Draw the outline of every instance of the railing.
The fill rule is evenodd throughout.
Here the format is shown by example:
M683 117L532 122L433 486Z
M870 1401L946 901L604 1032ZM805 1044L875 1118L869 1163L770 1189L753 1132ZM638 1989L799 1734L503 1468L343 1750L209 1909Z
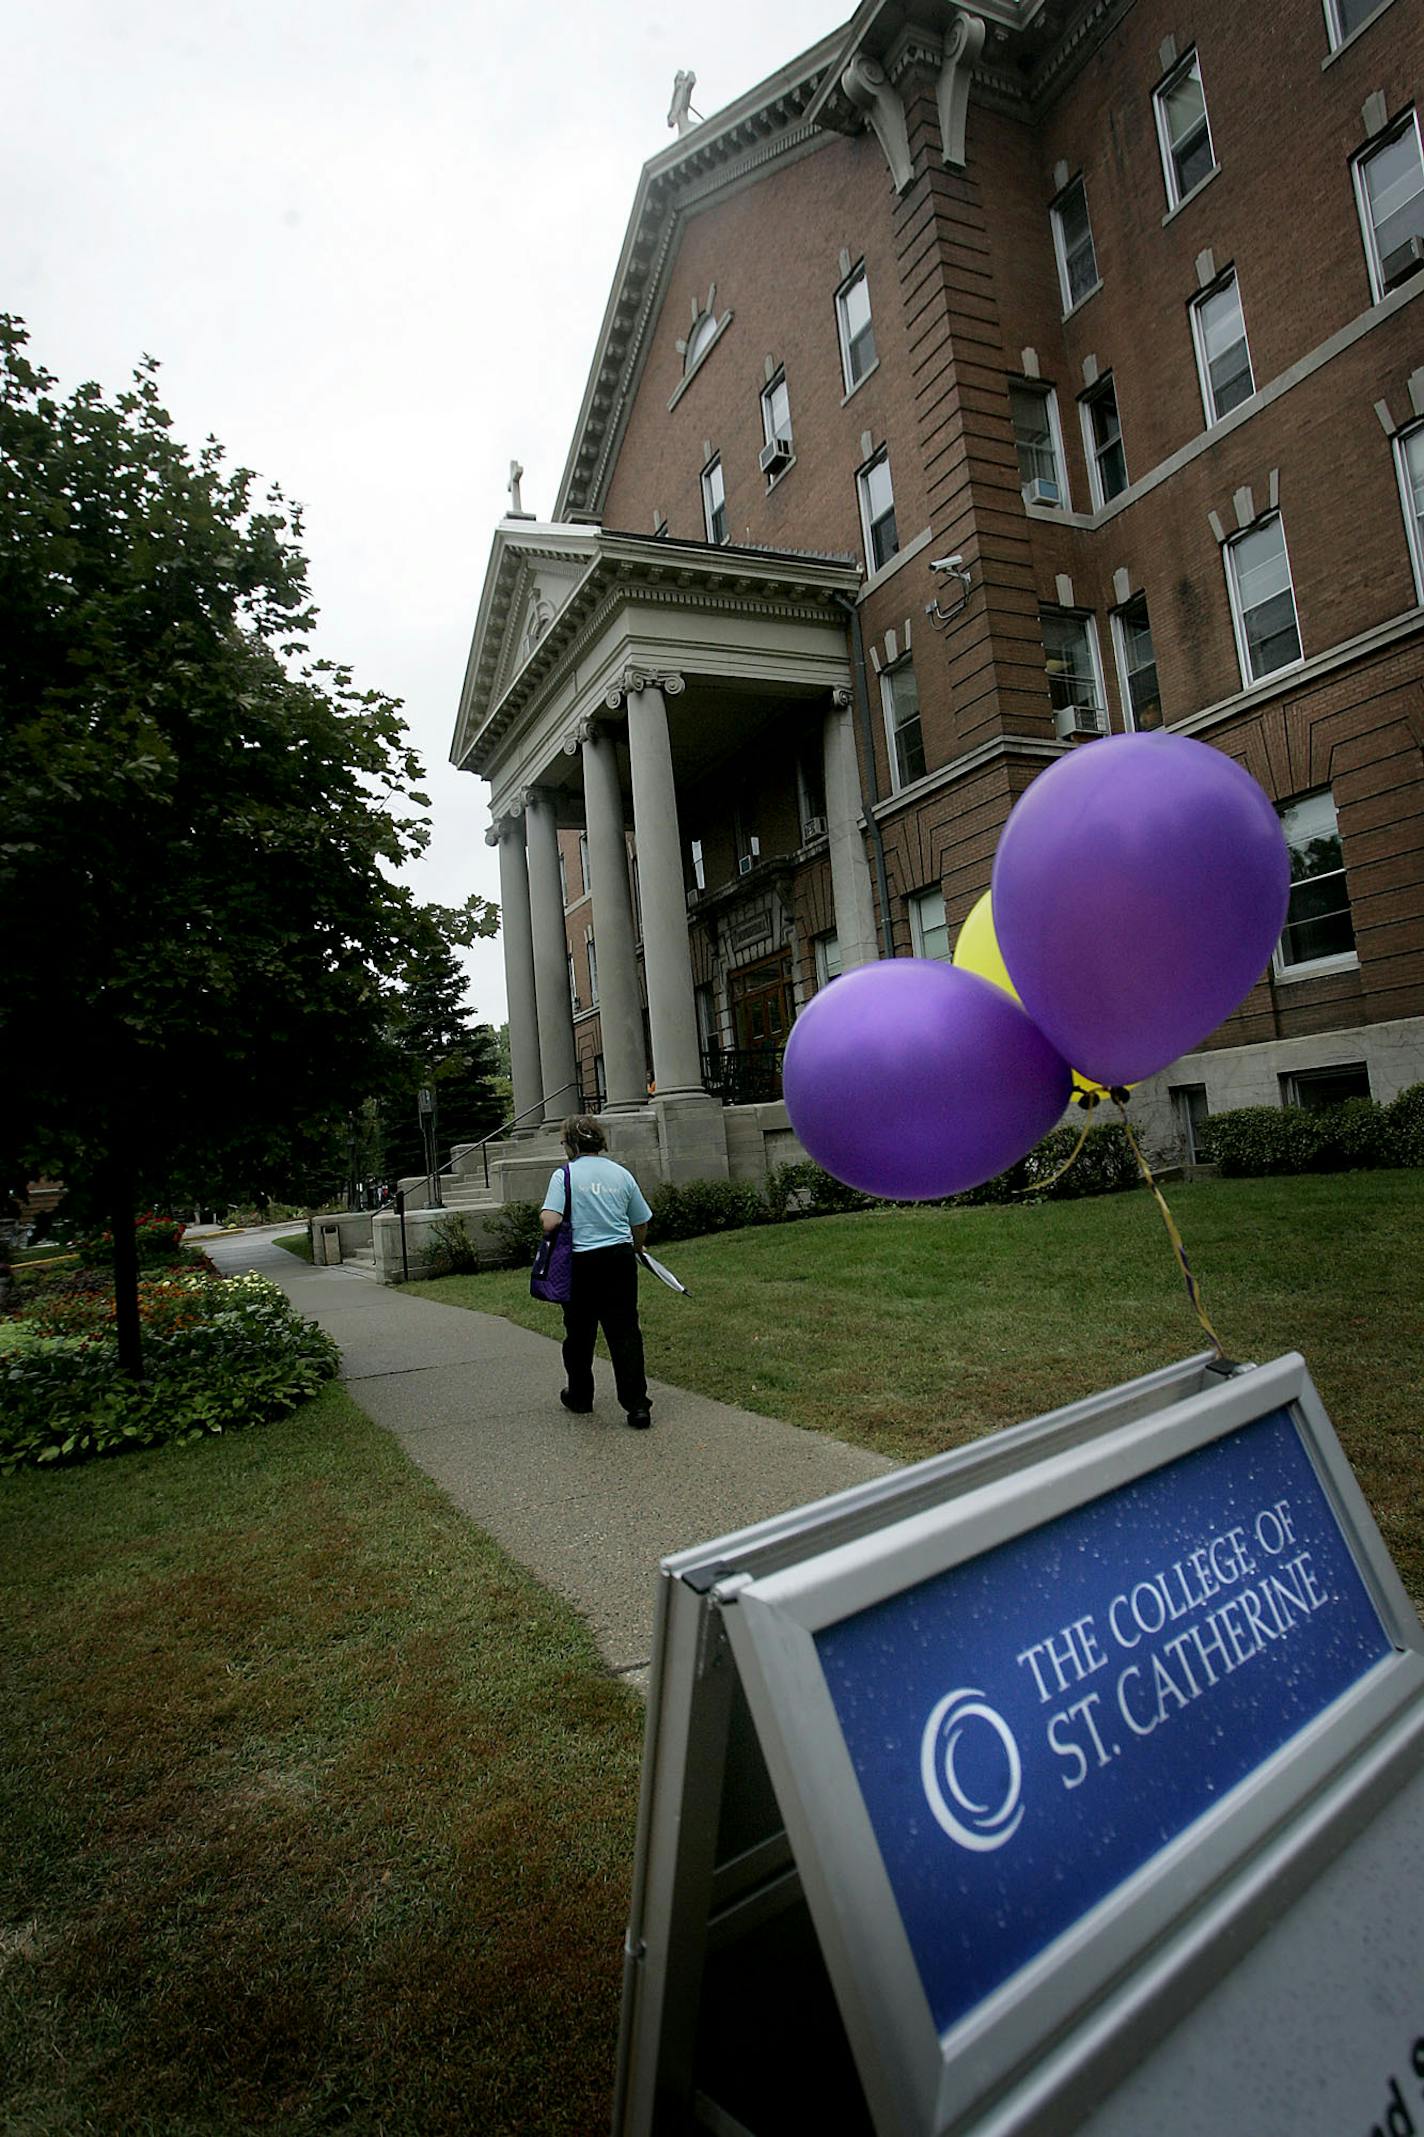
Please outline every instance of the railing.
M435 1175L436 1180L463 1164L471 1149L478 1149L482 1154L484 1184L487 1189L490 1185L488 1147L524 1122L537 1115L542 1119L548 1104L572 1091L579 1099L580 1110L586 1110L580 1083L572 1081L545 1095L535 1104L512 1116L476 1144L464 1146L458 1158L454 1158Z
M718 1048L702 1054L702 1079L704 1088L726 1105L735 1105L770 1102L781 1098L782 1049L776 1048L743 1049Z

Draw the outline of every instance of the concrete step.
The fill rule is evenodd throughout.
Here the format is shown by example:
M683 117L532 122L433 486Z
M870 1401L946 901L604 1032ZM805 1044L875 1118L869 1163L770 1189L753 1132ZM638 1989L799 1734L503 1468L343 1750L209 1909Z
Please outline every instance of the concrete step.
M374 1268L374 1250L370 1248L355 1247L343 1254L342 1259L346 1262L362 1264Z

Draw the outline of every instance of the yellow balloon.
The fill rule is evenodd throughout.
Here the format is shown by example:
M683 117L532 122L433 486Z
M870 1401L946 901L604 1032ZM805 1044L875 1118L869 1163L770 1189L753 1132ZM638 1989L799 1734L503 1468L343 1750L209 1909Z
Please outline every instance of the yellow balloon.
M1020 999L1010 977L999 947L993 921L990 892L985 892L974 905L963 924L954 947L952 961L956 966L974 973L1008 993L1016 1002ZM1101 1097L1108 1096L1107 1087L1072 1070L1073 1084L1077 1092Z

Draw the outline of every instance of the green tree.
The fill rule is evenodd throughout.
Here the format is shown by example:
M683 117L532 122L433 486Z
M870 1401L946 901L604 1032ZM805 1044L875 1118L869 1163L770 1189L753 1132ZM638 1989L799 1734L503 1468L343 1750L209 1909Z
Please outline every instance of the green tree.
M131 1217L143 1203L257 1195L318 1164L386 1068L391 991L413 956L434 940L493 932L495 909L476 899L457 914L421 909L393 872L424 846L426 801L395 700L354 686L348 670L310 656L311 604L299 511L276 488L254 503L255 479L210 438L195 456L173 436L150 358L112 401L92 382L59 400L53 377L28 361L23 323L0 315L0 898L8 941L0 987L0 1056L10 1091L0 1114L2 1184L44 1174L65 1179L79 1209L108 1217L114 1233L121 1358L141 1370Z
M491 1026L476 1024L465 999L466 979L447 942L438 939L420 946L407 961L389 1033L394 1061L380 1093L384 1172L392 1179L425 1171L425 1153L417 1112L417 1090L426 1085L435 1092L437 1135L442 1155L454 1144L476 1142L497 1127L504 1116L498 1084L498 1040Z

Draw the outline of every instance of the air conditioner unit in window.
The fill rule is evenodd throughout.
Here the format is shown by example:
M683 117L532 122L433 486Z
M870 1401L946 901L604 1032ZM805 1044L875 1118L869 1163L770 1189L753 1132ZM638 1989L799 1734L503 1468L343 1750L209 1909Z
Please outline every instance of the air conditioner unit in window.
M755 863L755 856L746 855L739 858L739 875L746 876L752 871Z
M1035 478L1023 486L1026 502L1056 507L1062 503L1059 486L1056 482L1039 478Z
M689 910L695 908L702 895L700 888L694 885L688 888L686 894L686 903Z
M1385 289L1393 288L1424 268L1424 234L1413 234L1381 259L1381 276Z
M769 476L774 476L790 465L794 457L791 439L778 436L765 445L760 454L758 463L760 471Z
M825 817L813 815L806 818L804 824L804 837L809 840L825 835L827 827Z
M1069 739L1075 737L1100 735L1105 731L1103 717L1099 707L1084 704L1062 708L1055 713L1055 727L1059 739Z

